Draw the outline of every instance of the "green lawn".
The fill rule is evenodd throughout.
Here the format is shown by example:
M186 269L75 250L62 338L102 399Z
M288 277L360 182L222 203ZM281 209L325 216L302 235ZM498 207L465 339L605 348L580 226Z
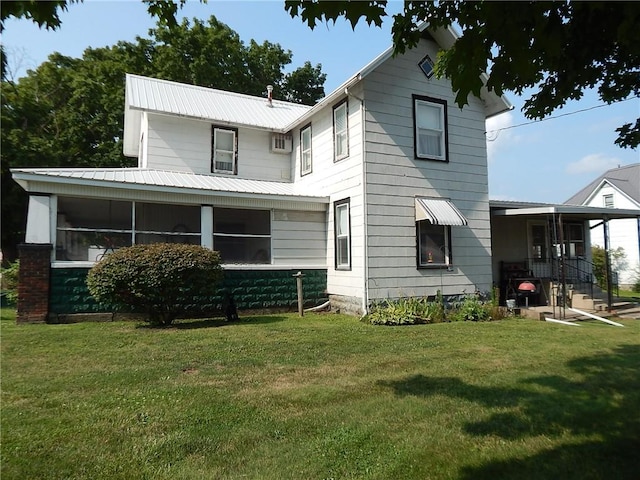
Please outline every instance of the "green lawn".
M4 309L1 325L2 348L1 479L501 479L637 479L640 465L640 321L624 320L625 329L594 322L573 327L530 320L511 319L490 323L457 323L394 327L370 326L343 315L279 315L243 318L237 325L203 321L179 322L173 328L157 329L134 323L91 323L64 325L15 325L14 312Z

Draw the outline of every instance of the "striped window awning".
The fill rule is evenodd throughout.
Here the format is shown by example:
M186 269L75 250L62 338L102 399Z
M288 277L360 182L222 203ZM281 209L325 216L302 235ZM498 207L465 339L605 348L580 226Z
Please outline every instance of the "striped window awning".
M441 198L415 197L415 215L416 221L426 220L435 225L460 226L466 226L469 222L450 200Z

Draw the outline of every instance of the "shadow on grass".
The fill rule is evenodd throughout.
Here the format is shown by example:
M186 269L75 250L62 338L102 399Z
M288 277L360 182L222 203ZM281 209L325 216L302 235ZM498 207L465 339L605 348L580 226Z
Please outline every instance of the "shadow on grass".
M466 383L457 378L416 375L397 381L378 382L393 389L397 395L427 397L442 395L461 399L501 410L477 421L467 423L462 429L470 435L480 437L499 437L509 441L538 436L553 438L569 434L585 438L584 442L565 445L526 457L492 461L480 466L467 467L461 472L461 479L498 478L555 478L588 479L610 478L623 479L640 478L640 355L640 346L620 346L609 354L599 354L572 360L566 364L581 377L575 380L556 375L533 377L520 382L512 387L487 387Z
M167 326L147 323L138 325L137 328L142 329L147 329L168 330L172 329L179 330L185 330L209 328L227 327L231 327L235 325L258 324L267 324L285 321L287 317L271 315L266 316L259 316L241 317L236 321L228 321L222 317L199 319L176 319L171 325Z

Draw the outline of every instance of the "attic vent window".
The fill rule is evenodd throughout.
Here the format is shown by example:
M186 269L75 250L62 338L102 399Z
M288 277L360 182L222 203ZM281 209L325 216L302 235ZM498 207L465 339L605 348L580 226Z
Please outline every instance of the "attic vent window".
M430 57L427 55L418 64L420 68L427 77L427 78L431 78L433 76L434 72L434 64Z

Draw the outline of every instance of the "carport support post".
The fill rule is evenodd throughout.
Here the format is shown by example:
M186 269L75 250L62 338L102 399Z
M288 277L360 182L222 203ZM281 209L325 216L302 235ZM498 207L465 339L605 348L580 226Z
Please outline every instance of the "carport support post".
M607 290L607 302L608 312L612 311L613 298L612 297L611 264L609 254L609 238L608 217L603 217L603 233L604 239L605 261L606 276Z
M303 296L302 279L305 275L300 271L298 273L293 275L296 279L297 292L298 308L298 312L301 317L304 315L304 308L303 310L304 301Z

